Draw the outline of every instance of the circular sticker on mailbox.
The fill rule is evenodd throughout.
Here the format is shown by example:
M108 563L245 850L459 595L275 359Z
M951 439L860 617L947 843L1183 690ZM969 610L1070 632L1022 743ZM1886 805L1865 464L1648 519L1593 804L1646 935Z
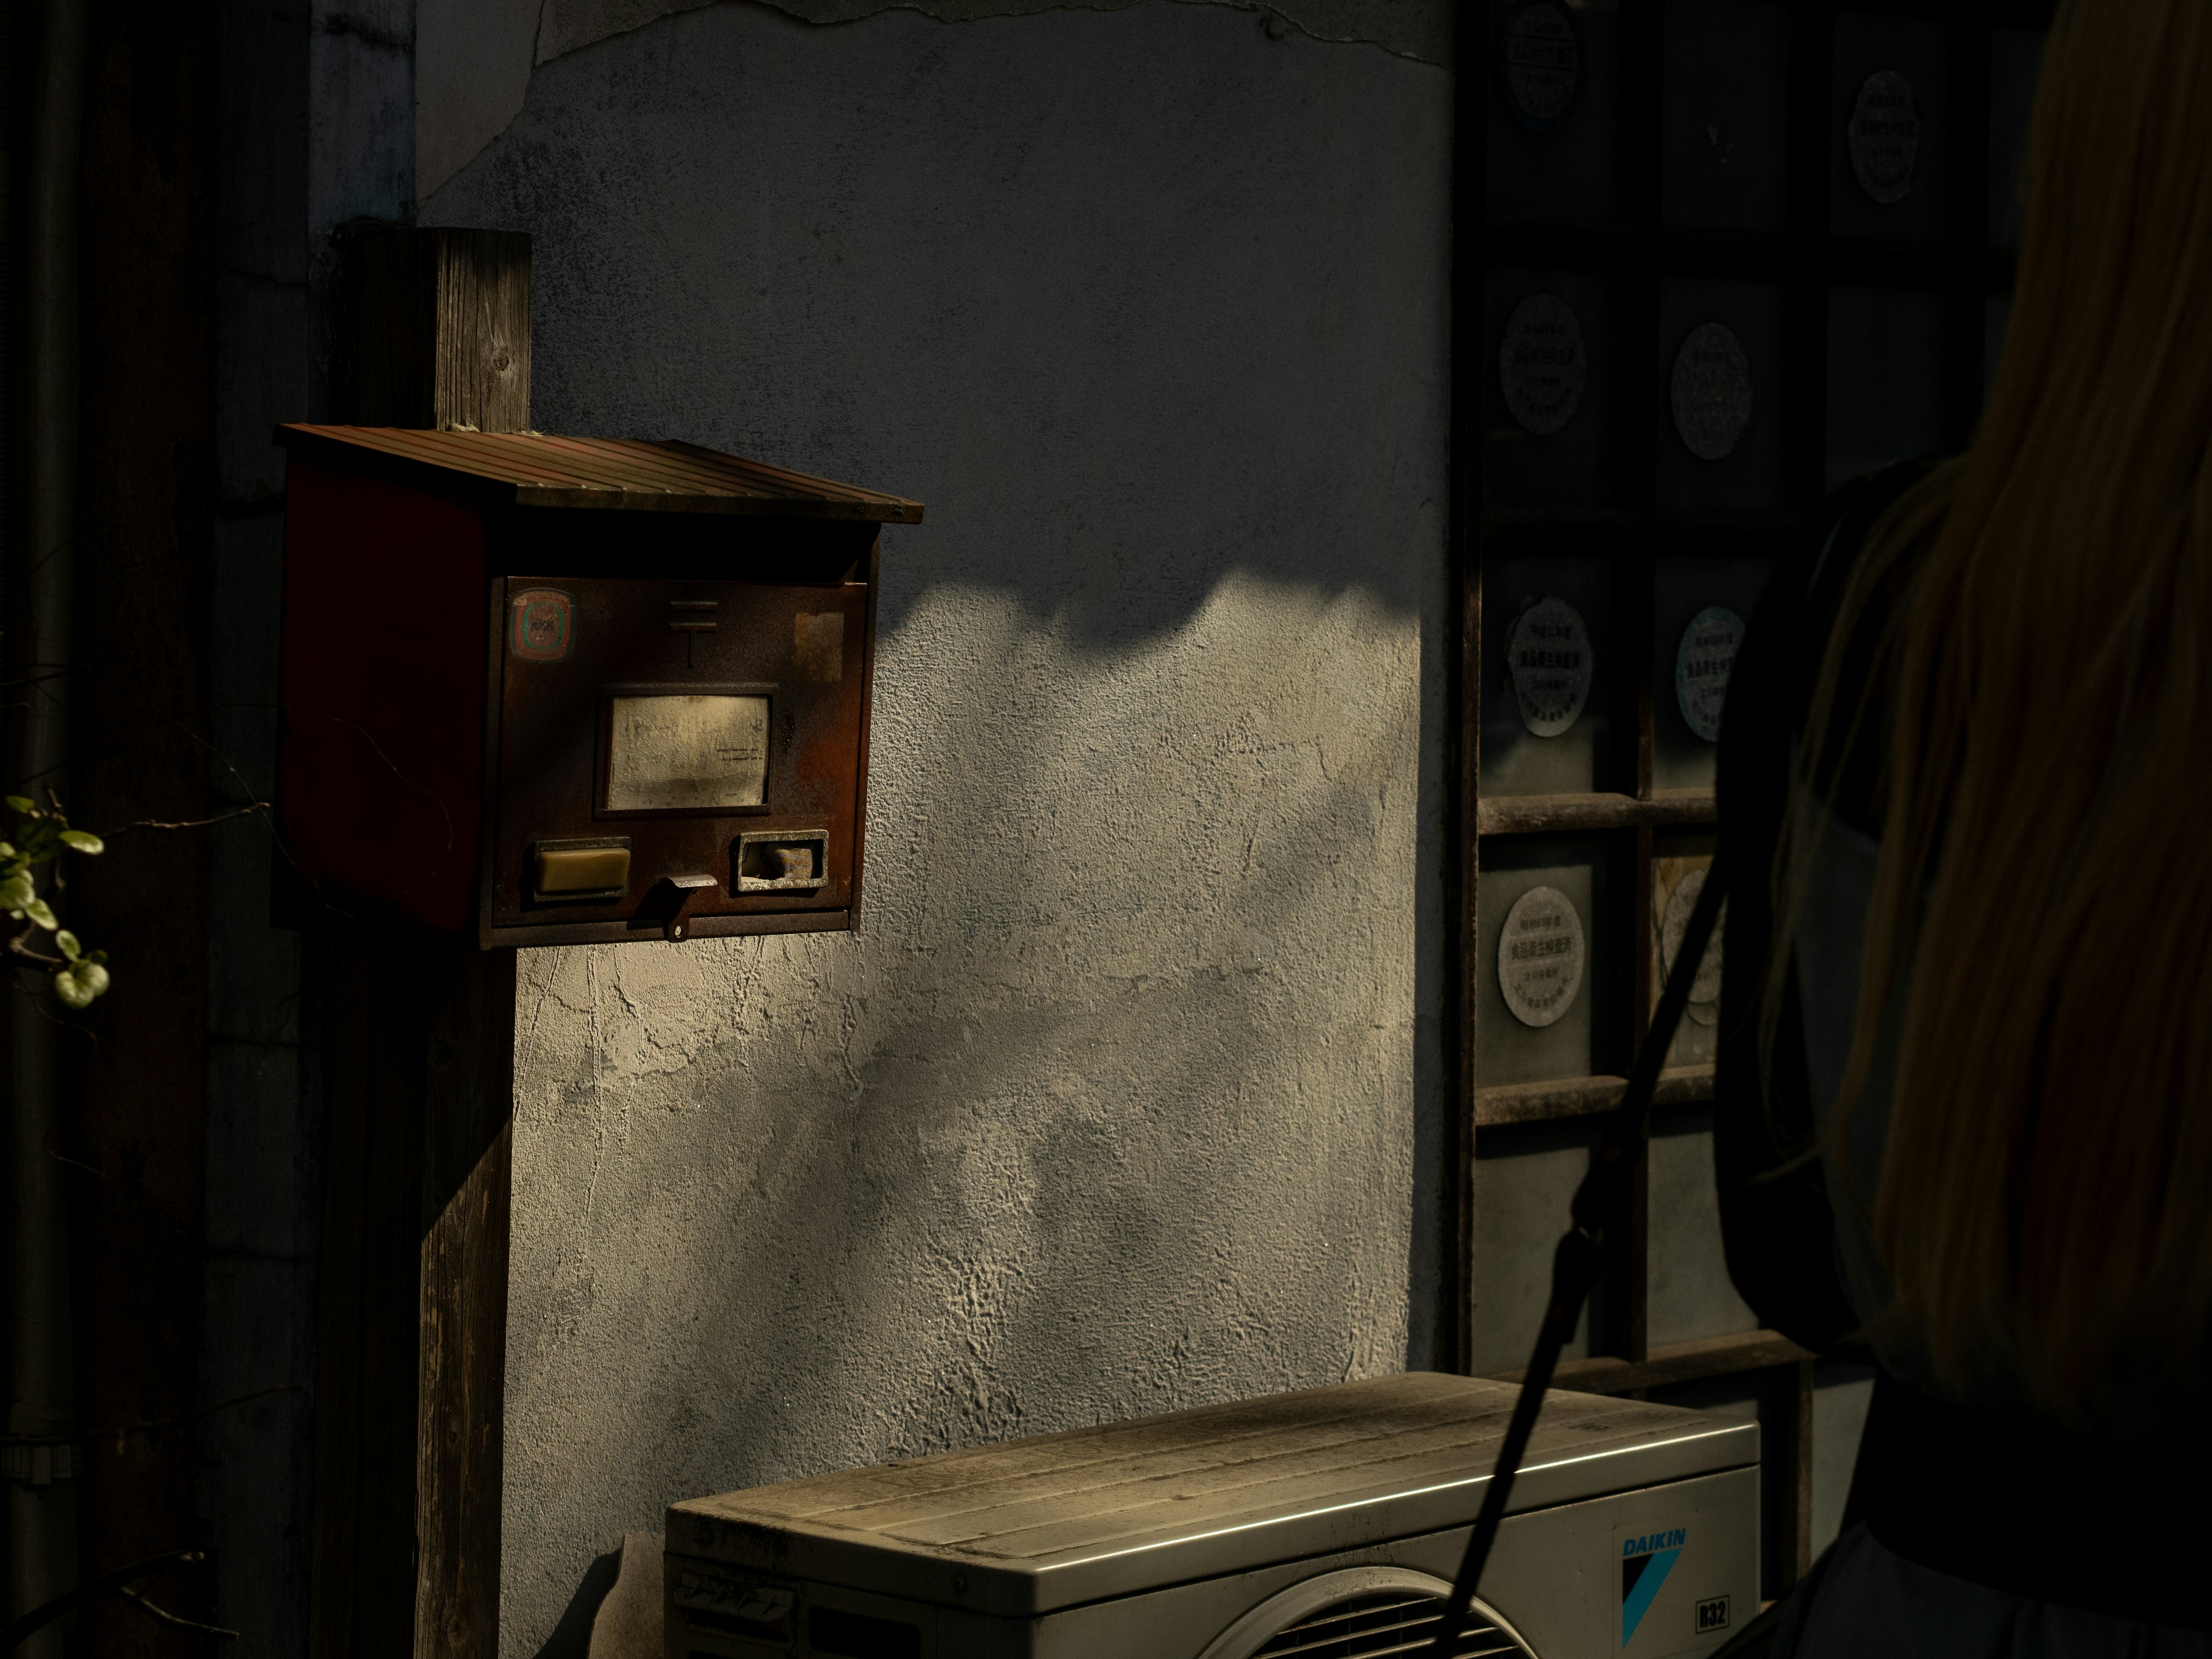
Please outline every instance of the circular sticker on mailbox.
M1668 897L1660 927L1662 973L1670 976L1680 950L1691 915L1706 879L1705 869L1689 869L1679 878ZM1726 900L1693 979L1687 1012L1698 1024L1710 1025L1717 1023L1723 975L1723 937L1726 916Z
M1696 737L1708 743L1717 742L1728 684L1744 631L1744 622L1735 611L1714 605L1699 611L1680 636L1675 666L1675 689L1682 717Z
M1502 21L1498 59L1502 91L1509 111L1521 125L1532 131L1545 132L1561 127L1571 116L1579 92L1582 63L1579 32L1567 8L1556 0L1515 0Z
M1508 665L1522 724L1532 735L1548 738L1562 734L1573 726L1589 697L1593 673L1593 657L1587 627L1580 613L1561 599L1547 597L1528 606L1512 623L1506 641Z
M1540 1029L1555 1023L1572 1006L1583 975L1587 946L1581 919L1571 898L1555 888L1538 885L1524 893L1509 910L1500 936L1498 961L1498 983L1509 1011L1523 1024Z
M1576 313L1560 296L1547 293L1528 295L1514 309L1506 324L1500 352L1499 374L1504 401L1514 419L1531 434L1547 435L1562 429L1572 418L1584 393L1587 368L1583 343Z
M574 641L573 600L568 593L555 589L532 589L515 593L510 599L508 647L511 655L523 661L548 662L562 660L568 655Z
M1900 74L1885 69L1869 76L1858 94L1847 128L1847 144L1855 176L1865 193L1878 204L1888 205L1901 202L1911 192L1923 126L1911 86Z
M1675 427L1686 447L1698 458L1714 462L1733 453L1751 418L1753 390L1747 357L1737 335L1721 323L1707 322L1692 331L1677 352L1671 375L1671 404Z

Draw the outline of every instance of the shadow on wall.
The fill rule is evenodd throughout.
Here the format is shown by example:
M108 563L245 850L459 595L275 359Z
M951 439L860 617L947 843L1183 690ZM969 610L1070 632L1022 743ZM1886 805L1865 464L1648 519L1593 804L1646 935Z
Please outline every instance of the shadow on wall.
M608 1530L650 1522L671 1498L1399 1367L1420 1334L1407 1319L1425 1288L1409 1252L1428 1205L1413 1188L1417 1091L1411 803L1393 812L1375 775L1330 775L1321 739L1153 755L1154 789L1137 776L1151 732L1041 721L1019 742L980 744L981 812L941 747L879 775L874 908L863 935L527 953L522 964L507 1476L518 1609L544 1597L549 1626ZM1375 608L1307 602L1343 618L1333 658L1382 684L1382 752L1410 751L1416 714L1406 667L1351 650ZM1295 737L1281 702L1304 678L1285 633L1234 658L1225 701ZM1164 647L1117 665L1142 707L1160 703ZM1079 799L1053 783L1081 761L1093 789Z
M532 1497L530 1527L586 1538L655 1517L665 1501L852 1464L1393 1369L1406 1363L1415 1267L1407 1257L1428 1206L1413 1188L1419 1085L1415 1075L1412 803L1391 809L1375 776L1328 776L1319 740L1155 759L1165 791L1130 782L1150 733L1066 732L1046 721L1030 744L986 748L992 789L981 820L933 765L888 767L876 807L885 834L866 934L527 954L520 1018L515 1284L510 1313L508 1486ZM1236 659L1227 700L1286 726L1282 682L1303 678L1287 640ZM1373 746L1410 757L1417 715L1408 674L1342 651L1391 692ZM1046 787L1103 737L1090 757L1103 801ZM1131 672L1147 702L1159 700L1153 674Z
M1115 644L1177 626L1231 568L1335 590L1357 584L1401 611L1427 610L1441 576L1447 324L1443 275L1450 77L1371 46L1269 38L1256 14L1154 2L1110 14L1073 10L949 26L902 10L835 27L803 23L762 5L722 5L669 19L540 68L523 116L424 207L423 222L524 228L535 236L536 420L545 429L683 439L926 499L927 524L886 537L888 627L933 582L990 585L1089 641Z
M738 3L672 17L543 66L521 118L425 205L424 222L525 228L535 236L535 420L544 429L681 438L924 500L926 524L886 532L864 933L525 953L520 1002L501 1652L522 1659L574 1623L608 1537L659 1522L667 1501L875 1460L1386 1370L1429 1359L1442 1201L1441 848L1449 76L1371 47L1269 37L1257 13L1146 1L950 26L903 11L826 27Z
M593 1558L550 1632L538 1649L533 1659L590 1659L593 1627L601 1607L614 1588L622 1564L623 1547L620 1543Z
M532 1659L664 1659L662 1534L629 1533L617 1546L596 1558L559 1622Z

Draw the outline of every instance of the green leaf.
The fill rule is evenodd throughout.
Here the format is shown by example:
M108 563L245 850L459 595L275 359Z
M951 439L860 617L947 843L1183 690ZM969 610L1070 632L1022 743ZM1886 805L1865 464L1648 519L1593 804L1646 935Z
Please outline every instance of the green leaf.
M27 798L18 795L11 795L5 798L5 804L9 808L20 815L34 817L40 816L35 803Z
M36 898L34 884L28 872L19 872L0 882L0 906L9 910L11 915L20 915Z
M56 933L55 945L64 957L72 963L77 962L82 954L80 944L76 935L70 930L62 929Z
M12 844L0 841L0 860L14 859L18 856L17 851Z
M48 903L41 899L34 898L22 907L24 914L40 927L51 930L58 927L57 917Z
M100 964L83 960L58 971L52 975L55 992L59 1000L70 1008L82 1010L108 989L111 982L108 971Z
M63 830L58 837L63 843L80 853L89 855L96 855L104 852L104 842L100 836L90 832L76 830Z

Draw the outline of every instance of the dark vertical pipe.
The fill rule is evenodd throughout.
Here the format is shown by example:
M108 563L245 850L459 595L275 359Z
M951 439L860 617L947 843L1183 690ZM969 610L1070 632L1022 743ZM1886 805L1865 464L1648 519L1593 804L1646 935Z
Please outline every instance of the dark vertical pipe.
M30 99L18 364L23 463L22 516L11 584L19 598L11 645L21 712L10 770L19 790L64 787L73 586L78 411L77 206L88 25L86 0L48 0L42 9ZM43 975L27 975L23 993L9 998L15 1194L11 1434L62 1441L71 1429L73 1387L66 1198L57 1149L59 1124L57 1034ZM33 1455L29 1478L9 1480L10 1607L18 1617L74 1587L78 1572L72 1480L53 1479L64 1465L64 1448ZM18 1650L36 1659L63 1653L64 1628L53 1625Z
M1447 534L1448 585L1455 638L1447 658L1446 754L1456 775L1444 814L1446 914L1452 924L1444 981L1453 1035L1448 1049L1443 1222L1437 1352L1440 1366L1463 1374L1471 1368L1474 1133L1472 1113L1479 919L1477 899L1480 734L1476 692L1480 682L1480 407L1484 230L1490 61L1488 9L1467 6L1457 15L1450 215L1450 496Z

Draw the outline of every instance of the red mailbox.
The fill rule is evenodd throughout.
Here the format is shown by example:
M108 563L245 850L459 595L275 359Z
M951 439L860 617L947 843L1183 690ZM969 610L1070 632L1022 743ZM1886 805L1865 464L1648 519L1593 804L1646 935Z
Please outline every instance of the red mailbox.
M879 526L921 521L921 504L677 443L294 424L276 434L289 450L279 820L295 918L403 922L449 933L474 929L483 946L850 928L860 909Z

